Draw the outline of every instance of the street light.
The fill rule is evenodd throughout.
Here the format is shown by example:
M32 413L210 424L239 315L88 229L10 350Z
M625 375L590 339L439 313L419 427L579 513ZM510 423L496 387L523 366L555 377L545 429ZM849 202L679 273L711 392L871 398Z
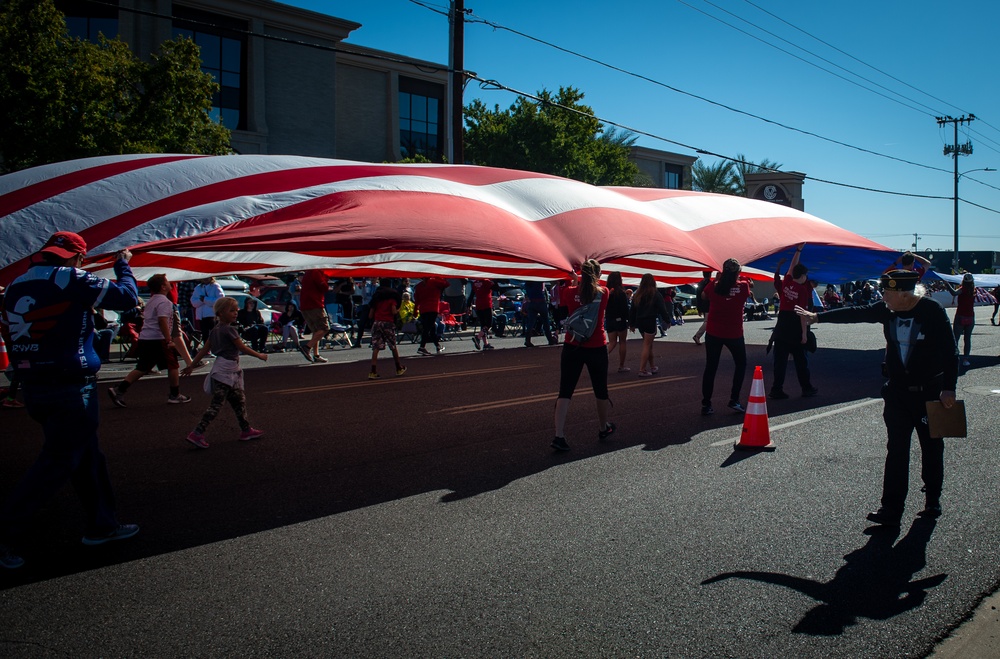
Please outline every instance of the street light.
M955 158L956 166L954 185L954 242L953 263L952 272L957 274L959 267L959 198L958 194L959 180L964 175L978 171L986 171L990 172L998 170L988 167L969 170L960 174L957 171L957 157Z

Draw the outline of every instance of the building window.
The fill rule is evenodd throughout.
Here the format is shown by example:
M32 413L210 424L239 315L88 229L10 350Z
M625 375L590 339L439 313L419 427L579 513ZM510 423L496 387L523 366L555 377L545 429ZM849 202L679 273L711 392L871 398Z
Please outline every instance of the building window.
M118 35L118 0L113 0L99 4L81 0L56 0L55 7L65 15L69 36L83 40L98 43L98 34L102 34L109 39L115 39Z
M438 163L442 160L443 147L442 128L443 124L444 90L442 85L408 78L399 77L400 137L400 156L408 159L418 154Z
M213 95L210 116L232 130L244 130L246 126L247 95L246 90L246 40L247 22L175 5L174 10L173 35L192 39L200 48L202 71L211 74L221 88Z
M667 189L681 189L683 178L683 167L679 165L665 164L664 177L664 187Z

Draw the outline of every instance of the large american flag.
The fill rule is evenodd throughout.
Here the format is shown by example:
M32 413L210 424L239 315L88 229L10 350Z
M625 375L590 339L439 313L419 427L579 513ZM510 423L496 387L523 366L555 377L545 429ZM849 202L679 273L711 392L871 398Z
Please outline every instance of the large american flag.
M176 281L232 273L275 273L317 268L357 276L425 276L557 280L588 257L602 262L605 272L619 270L630 284L649 271L661 282L678 284L699 281L702 270L718 270L725 258L738 258L752 276L768 279L776 257L802 241L809 244L803 259L829 265L841 280L877 275L892 257L885 247L811 215L778 205L738 197L656 188L607 188L530 172L474 166L423 164L378 164L304 157L252 155L208 156L156 154L90 158L33 168L0 177L0 283L6 284L27 268L28 260L56 230L82 234L89 247L88 270L110 276L111 255L126 246L134 252L132 266L140 280L162 271Z

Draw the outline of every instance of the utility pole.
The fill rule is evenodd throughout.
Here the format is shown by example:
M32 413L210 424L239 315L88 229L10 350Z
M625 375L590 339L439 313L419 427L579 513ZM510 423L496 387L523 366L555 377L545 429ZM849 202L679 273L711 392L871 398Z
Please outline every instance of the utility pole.
M453 164L464 164L464 140L463 95L465 79L464 64L464 16L466 12L464 5L464 0L453 0L451 4L450 21L451 32L450 65L452 72L451 99L451 156L449 162Z
M959 198L958 194L959 174L958 155L971 155L973 151L971 140L962 145L958 144L958 129L959 125L972 122L977 117L970 113L967 117L953 118L949 116L937 117L937 123L941 126L951 123L954 127L954 139L952 145L945 145L943 151L945 156L952 156L954 161L954 193L953 197L954 207L954 236L953 273L957 273L959 269Z
M911 251L915 254L918 250L918 245L919 237L917 233L914 233L913 236L914 236L914 240L912 244L912 248Z

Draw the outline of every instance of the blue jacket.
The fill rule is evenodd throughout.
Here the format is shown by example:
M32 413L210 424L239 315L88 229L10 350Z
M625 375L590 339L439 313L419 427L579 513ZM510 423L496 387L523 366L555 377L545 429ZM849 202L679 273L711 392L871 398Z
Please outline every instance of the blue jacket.
M119 259L114 265L118 283L75 268L42 264L32 266L26 273L12 282L5 293L2 318L4 333L12 339L7 352L20 381L43 383L62 378L93 375L99 370L101 363L93 345L95 333L92 309L96 307L122 311L133 308L138 304L137 283L127 263Z

